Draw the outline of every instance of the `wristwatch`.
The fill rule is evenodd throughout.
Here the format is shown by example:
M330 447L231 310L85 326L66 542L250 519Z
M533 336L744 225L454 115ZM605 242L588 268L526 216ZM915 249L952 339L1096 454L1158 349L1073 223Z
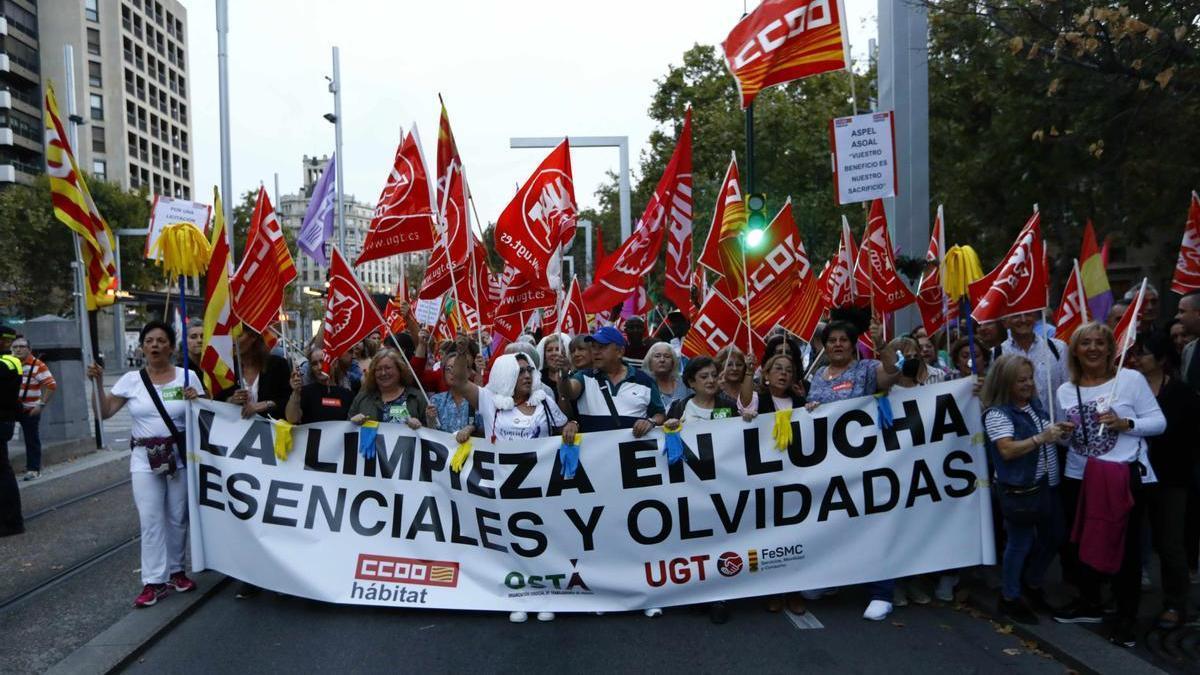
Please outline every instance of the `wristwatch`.
M1124 421L1126 421L1128 425L1128 431L1132 431L1135 427L1135 423L1133 419L1132 418L1128 418Z

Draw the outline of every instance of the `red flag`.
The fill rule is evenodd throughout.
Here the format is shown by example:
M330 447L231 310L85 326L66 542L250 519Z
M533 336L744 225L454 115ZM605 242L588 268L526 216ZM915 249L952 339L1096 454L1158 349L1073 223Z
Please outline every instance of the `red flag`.
M1086 298L1083 289L1083 285L1077 259L1073 264L1073 269L1064 288L1059 308L1054 315L1055 337L1064 341L1069 341L1072 334L1084 323L1088 321Z
M528 314L515 314L513 315L503 316L497 315L494 323L493 330L494 334L509 342L515 341L520 334L528 319Z
M714 356L719 350L731 345L746 345L743 318L737 307L728 300L719 292L713 292L703 304L684 339L682 350L683 355L692 358L699 356Z
M562 287L560 266L561 250L570 246L575 234L577 215L570 160L569 140L564 139L542 162L502 212L495 226L495 247L501 258L521 271L526 278L535 284L557 289Z
M829 266L825 279L825 286L829 307L846 307L855 305L856 295L854 291L854 277L858 251L847 221L843 215L842 220L842 235L837 254Z
M1127 351L1133 346L1139 330L1140 314L1142 309L1147 280L1144 278L1140 286L1139 291L1133 303L1122 316L1113 331L1116 345L1116 356L1122 359Z
M575 278L573 278L570 285L562 312L562 317L557 320L557 332L572 336L589 333L590 329L588 318L584 309L582 292Z
M471 233L469 215L467 211L467 197L464 174L459 166L451 170L449 178L449 197L445 203L444 220L445 229L442 244L448 251L450 261L457 267L466 263L470 250L470 239L474 237Z
M1181 295L1200 288L1200 197L1193 191L1191 199L1187 221L1171 286L1171 291Z
M337 248L333 246L329 274L329 282L323 330L324 370L328 373L329 366L354 345L360 342L370 334L385 328L385 323L376 306L359 282Z
M932 230L930 244L926 254L926 269L922 276L918 285L917 301L925 331L931 336L947 324L948 300L943 287L941 276L941 265L945 251L943 209L939 204Z
M402 311L403 305L409 302L409 293L405 278L398 281L396 289L392 298L388 300L384 314L385 328L384 338L388 334L398 334L404 331L406 327L406 320Z
M747 276L749 285L751 324L762 330L781 324L790 331L809 340L824 309L819 285L813 275L810 263L793 216L790 198L764 231L763 244L746 253Z
M432 252L425 272L425 276L419 289L417 297L422 300L432 300L440 297L451 289L451 276L446 247L436 247Z
M496 308L495 315L497 317L527 314L533 310L551 307L555 304L557 297L555 292L542 285L538 285L531 282L515 267L506 264L502 277L503 289L500 302Z
M868 228L859 252L860 264L866 264L871 284L871 303L873 311L883 313L893 312L915 302L916 298L897 274L894 257L894 251L890 237L882 200L877 199L872 204L869 217Z
M679 216L671 206L680 192L689 197L692 183L690 173L683 171L684 153L690 158L690 142L686 149L678 141L676 147L655 190L632 235L613 252L605 256L602 264L597 263L592 284L583 293L586 310L591 313L606 312L625 298L639 285L654 266L665 238L665 229L674 226L667 223Z
M759 92L765 88L822 73L849 68L848 43L841 0L767 0L741 19L722 44L727 66L738 86L742 108L749 106Z
M743 273L743 255L740 236L746 225L746 210L740 186L736 156L732 156L718 194L712 222L701 253L698 260L700 264L717 274L719 278L715 286L729 297L740 297L744 294Z
M442 102L439 124L436 161L436 168L437 172L436 199L435 207L440 210L445 199L451 172L461 167L462 163L458 152L445 105ZM463 207L465 211L465 203Z
M456 278L459 302L463 307L463 315L467 320L471 330L475 330L482 326L490 325L494 318L495 303L488 300L488 279L491 273L487 261L487 254L481 242L474 235L469 235L470 243L469 264L467 269L458 271Z
M285 286L296 278L297 274L278 220L265 190L260 187L250 224L247 242L241 262L230 282L234 311L242 322L258 333L265 333L268 326L279 318L279 313L282 306Z
M979 324L998 320L1005 317L1046 308L1048 301L1048 272L1045 262L1045 250L1040 231L1040 213L1035 212L1023 228L1001 264L990 274L970 285L970 292L973 298L979 298L972 315Z
M354 265L400 253L427 250L435 245L435 211L419 139L415 124L397 148L393 166L379 199L359 256Z
M688 318L690 311L690 290L693 265L692 260L693 241L692 236L692 215L693 211L692 188L692 143L691 110L690 106L685 114L684 124L680 133L677 147L680 159L677 169L679 177L678 189L674 193L670 205L670 215L666 245L666 261L664 295Z

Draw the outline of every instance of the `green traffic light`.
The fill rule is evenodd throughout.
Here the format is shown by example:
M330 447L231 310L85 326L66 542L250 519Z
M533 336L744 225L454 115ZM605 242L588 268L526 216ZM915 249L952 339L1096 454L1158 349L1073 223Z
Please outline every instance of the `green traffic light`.
M747 219L746 229L744 233L744 243L747 248L756 248L764 241L764 231L768 224L765 211L766 205L766 195L762 193L752 193L746 197Z
M760 245L764 237L764 231L760 228L756 228L752 229L747 229L745 236L745 243L748 248L755 248Z

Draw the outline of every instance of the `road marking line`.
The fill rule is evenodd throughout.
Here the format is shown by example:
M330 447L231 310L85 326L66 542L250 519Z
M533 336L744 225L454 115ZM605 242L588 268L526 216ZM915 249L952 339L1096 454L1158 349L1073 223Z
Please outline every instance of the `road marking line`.
M797 615L785 609L784 613L793 625L799 630L823 629L824 625L819 621L811 611L801 615Z

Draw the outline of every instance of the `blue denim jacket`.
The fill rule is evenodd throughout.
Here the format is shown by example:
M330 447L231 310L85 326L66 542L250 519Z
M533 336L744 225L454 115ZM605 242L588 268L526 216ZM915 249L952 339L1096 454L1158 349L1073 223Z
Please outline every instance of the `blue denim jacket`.
M1007 486L1020 487L1030 487L1035 483L1040 448L1010 460L1003 459L995 443L985 435L985 445L999 483ZM1039 432L1037 421L1023 411L1011 405L1005 405L987 409L1000 411L1014 424L1014 440L1023 440L1031 438ZM1048 422L1049 417L1040 402L1035 397L1030 404L1035 412L1044 422Z

